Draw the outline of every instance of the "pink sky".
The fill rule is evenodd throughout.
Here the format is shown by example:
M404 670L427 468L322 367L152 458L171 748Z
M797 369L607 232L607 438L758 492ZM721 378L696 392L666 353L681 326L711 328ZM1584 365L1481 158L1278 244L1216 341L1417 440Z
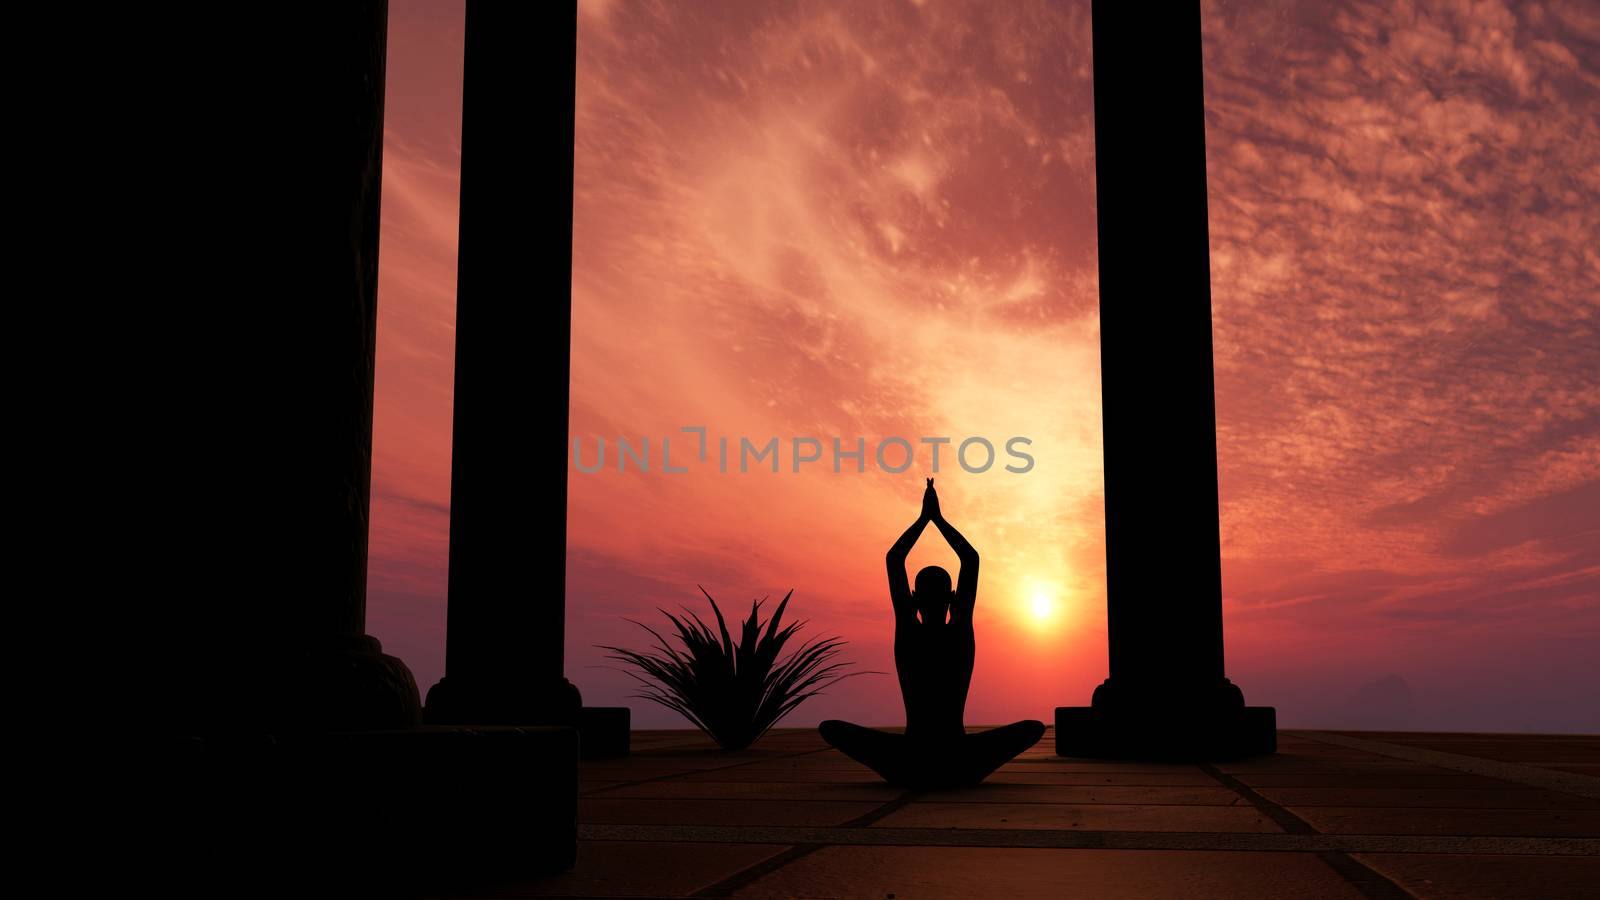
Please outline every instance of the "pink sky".
M1081 704L1105 674L1104 573L1088 3L639 3L617 0L580 6L574 225L572 431L590 462L598 436L610 444L606 471L570 475L567 672L592 705L630 704L637 724L678 726L682 719L637 700L595 643L639 644L656 606L704 608L696 583L731 608L791 589L811 632L841 635L862 667L893 672L882 553L916 513L927 455L903 474L832 472L831 461L779 472L618 473L615 438L672 440L675 464L691 455L694 424L717 436L882 440L885 436L1031 437L1032 472L967 474L945 459L938 480L946 514L984 555L969 723L1050 717L1054 705ZM1586 4L1251 4L1203 6L1227 668L1252 703L1277 705L1285 726L1389 725L1482 730L1600 731L1600 427L1600 90L1600 11ZM429 686L443 671L462 41L461 4L391 4L368 627ZM835 717L890 724L901 716L893 675L861 677L801 708L791 725ZM911 566L953 559L930 529Z

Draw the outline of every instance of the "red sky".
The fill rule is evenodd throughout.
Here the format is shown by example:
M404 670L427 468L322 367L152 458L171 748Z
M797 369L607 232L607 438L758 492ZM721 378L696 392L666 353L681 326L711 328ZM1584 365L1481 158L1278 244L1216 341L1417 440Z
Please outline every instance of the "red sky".
M927 453L903 474L832 472L831 439L937 436L1031 437L1032 472L967 474L945 457L937 478L946 514L984 555L969 723L1050 717L1054 705L1084 703L1105 672L1104 569L1088 3L648 3L614 0L580 6L574 223L572 431L591 463L597 437L609 443L605 471L570 475L567 670L590 704L630 704L637 725L680 725L682 719L637 700L595 643L640 644L656 606L704 608L695 584L735 609L791 589L809 632L841 635L862 667L893 672L882 553L916 513ZM1574 3L1205 3L1205 63L1227 668L1252 703L1277 704L1284 725L1600 731L1600 347L1600 8ZM368 628L411 665L424 689L442 674L462 47L462 5L401 0L391 3ZM784 441L782 471L617 472L615 439L672 441L675 465L692 456L696 424L717 436ZM860 677L800 708L792 725L834 716L884 724L901 721L893 674ZM825 442L823 461L792 473L787 440L809 435ZM911 563L955 562L930 529Z

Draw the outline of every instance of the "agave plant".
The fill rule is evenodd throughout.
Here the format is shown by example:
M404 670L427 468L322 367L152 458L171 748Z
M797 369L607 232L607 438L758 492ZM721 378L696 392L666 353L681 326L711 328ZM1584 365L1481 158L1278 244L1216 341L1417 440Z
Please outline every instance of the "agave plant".
M660 610L674 625L684 650L675 649L661 634L644 623L629 619L656 637L657 649L647 653L599 644L612 653L608 657L628 665L624 671L645 687L635 696L677 711L725 749L745 749L806 700L839 680L861 672L841 672L849 663L832 661L846 642L836 637L804 641L781 662L777 659L786 643L805 623L800 621L780 628L780 622L793 591L787 593L768 622L757 621L762 601L753 601L750 617L742 623L741 639L735 644L716 601L701 587L715 614L719 635L686 606L682 617Z

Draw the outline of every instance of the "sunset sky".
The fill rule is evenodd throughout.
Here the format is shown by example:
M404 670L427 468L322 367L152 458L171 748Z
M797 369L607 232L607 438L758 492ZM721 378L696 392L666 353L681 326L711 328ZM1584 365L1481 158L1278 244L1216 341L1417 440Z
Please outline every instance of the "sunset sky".
M836 718L901 723L882 555L918 511L927 450L901 475L878 471L871 454L884 437L949 437L937 476L944 512L984 556L969 724L1051 717L1054 706L1084 704L1106 671L1092 84L1088 2L585 2L579 7L570 431L529 442L528 466L569 469L566 671L591 705L632 705L636 726L681 726L682 718L638 700L595 644L641 645L658 606L707 610L696 584L742 616L752 598L786 593L811 634L841 635L866 674L805 705L786 724ZM1600 149L1600 8L1591 3L1317 3L1204 3L1204 59L1227 670L1252 704L1277 705L1281 725L1600 732ZM429 686L443 673L463 14L461 3L391 0L368 627ZM738 438L780 439L781 468L737 472ZM953 463L955 443L985 436L1000 453L991 471L971 475ZM652 473L617 472L617 438L651 442ZM833 471L832 438L867 442L867 472ZM823 460L791 472L793 437L819 438ZM930 528L910 565L956 562ZM1004 443L1025 435L1033 470L1007 473ZM570 468L573 437L589 465L604 437L607 467L590 475ZM505 302L549 302L546 290L507 284ZM711 462L698 464L690 425L708 429ZM663 436L685 475L659 472ZM718 472L716 438L729 437L734 463Z

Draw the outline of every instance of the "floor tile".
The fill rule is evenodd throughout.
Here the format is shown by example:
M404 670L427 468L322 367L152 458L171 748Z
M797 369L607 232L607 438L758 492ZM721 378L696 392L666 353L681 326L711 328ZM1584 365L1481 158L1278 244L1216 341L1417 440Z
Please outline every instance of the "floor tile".
M1100 772L1058 772L1016 767L1005 767L985 779L985 784L1087 785L1174 786L1214 786L1218 784L1215 778L1202 772L1158 773L1104 771Z
M1405 745L1443 752L1532 765L1555 763L1568 764L1600 763L1600 741L1575 739L1548 739L1540 740L1523 738L1518 740L1458 740L1454 741L1422 740L1409 741Z
M1583 763L1581 764L1545 764L1540 767L1548 768L1587 776L1593 778L1600 778L1600 764Z
M678 776L680 780L711 782L779 782L844 783L883 783L882 777L864 767L842 771L829 771L795 768L761 768L740 767L714 772L700 772Z
M1234 775L1238 780L1253 788L1291 787L1296 788L1452 788L1486 790L1492 789L1527 790L1527 785L1462 772L1398 775L1385 774L1313 773L1239 773Z
M811 897L917 900L924 898L1006 898L1059 900L1066 897L1293 897L1300 900L1362 896L1312 854L1176 851L1169 852L987 848L863 847L825 847L799 859L735 892L734 897L751 899Z
M882 803L900 796L904 790L882 783L847 783L843 784L794 782L729 782L668 780L619 787L604 793L609 798L711 798L778 801L809 800L849 801Z
M882 802L811 801L764 801L720 799L652 799L610 798L600 795L579 798L578 809L579 822L592 823L722 825L806 825L823 826L840 825L878 808Z
M1301 806L1286 808L1325 834L1407 835L1412 834L1455 835L1590 837L1600 836L1600 812L1587 810L1440 809L1368 808Z
M1453 788L1303 787L1281 788L1261 786L1256 789L1261 795L1283 806L1394 807L1425 809L1433 808L1522 809L1577 809L1600 810L1600 801L1568 794L1529 788L1493 789Z
M872 824L877 827L974 828L1011 829L1023 828L1134 831L1264 832L1279 833L1281 829L1253 806L1149 806L1104 804L978 803L913 802L893 811Z
M918 801L936 802L1047 803L1074 804L1174 805L1201 805L1224 806L1237 805L1244 801L1239 794L1214 782L1209 786L1090 786L987 783L975 787L922 793L917 796Z
M600 897L684 897L789 849L781 845L579 841L577 866L570 872L532 879L483 894L492 897L583 896Z
M1590 900L1600 894L1600 857L1436 855L1414 854L1357 854L1357 859L1419 897L1441 900L1499 900L1510 897L1534 897L1543 900Z

